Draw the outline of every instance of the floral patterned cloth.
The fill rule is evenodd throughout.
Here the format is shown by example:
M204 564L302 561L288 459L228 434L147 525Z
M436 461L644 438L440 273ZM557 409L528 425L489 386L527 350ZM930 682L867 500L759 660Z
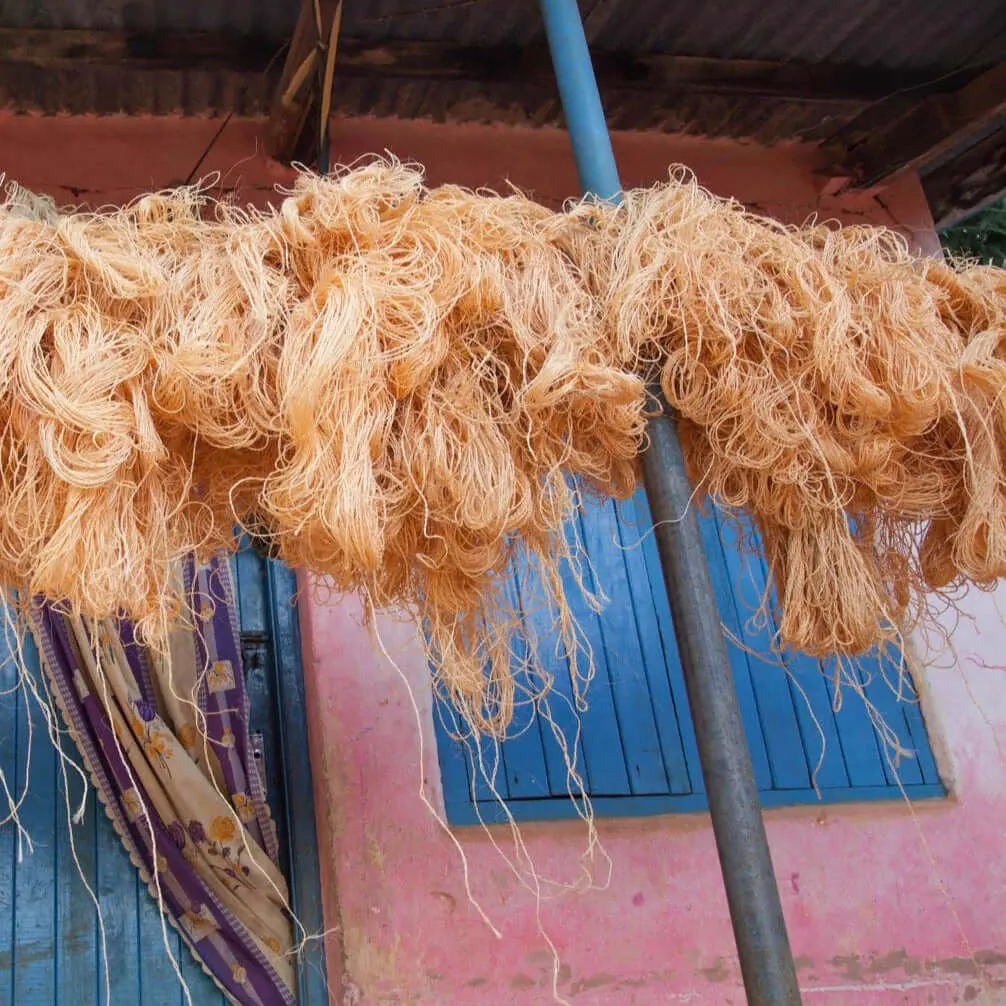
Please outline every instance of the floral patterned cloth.
M174 630L167 652L159 654L138 644L127 621L90 622L43 603L34 608L33 633L67 725L122 841L154 894L159 884L163 911L176 923L193 953L234 1003L244 1006L293 1006L295 1002L287 883L278 866L277 840L248 734L248 711L233 590L226 558L197 570L191 561L178 569L176 584L196 628Z

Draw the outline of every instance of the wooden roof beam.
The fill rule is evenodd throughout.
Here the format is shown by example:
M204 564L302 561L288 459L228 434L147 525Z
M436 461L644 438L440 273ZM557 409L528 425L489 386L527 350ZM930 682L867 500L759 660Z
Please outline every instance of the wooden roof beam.
M1006 194L1006 128L1003 128L954 158L922 176L923 187L937 228L950 226L967 218Z
M928 95L920 100L905 94L895 95L868 108L840 129L823 147L837 165L833 172L846 178L846 188L870 189L911 168L921 172L932 168L1006 127L1006 63L1000 63L955 91Z
M916 95L930 78L925 72L871 69L824 64L808 65L774 61L597 51L592 58L602 91L634 91L660 99L692 94L777 98L827 106L845 105L858 109L891 93L909 90ZM0 29L0 64L9 69L70 70L99 66L126 79L150 72L212 71L250 77L272 72L283 50L266 38L229 32L147 32L83 29ZM539 86L554 95L554 69L545 46L477 45L396 39L376 42L350 37L339 37L338 68L341 77L382 80L469 81L475 84L516 83ZM306 0L303 4L274 97L279 119L291 115L317 83L317 24L313 0ZM337 0L320 0L324 31L330 31L338 5Z
M302 147L310 113L319 109L320 90L319 81L322 77L331 87L331 71L342 6L341 0L302 0L299 16L289 47L265 134L266 149L270 156L284 162L293 161Z

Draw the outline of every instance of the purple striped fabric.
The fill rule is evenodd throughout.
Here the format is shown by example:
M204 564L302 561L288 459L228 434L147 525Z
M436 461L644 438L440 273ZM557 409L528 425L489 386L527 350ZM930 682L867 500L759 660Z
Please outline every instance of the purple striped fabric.
M250 931L220 899L192 865L193 848L208 842L206 823L200 820L162 819L139 778L124 758L103 698L88 686L68 619L50 604L35 605L33 631L44 656L44 667L58 695L63 714L123 843L148 880L157 872L164 910L179 928L188 946L234 1003L250 1006L295 1006L296 994ZM275 864L278 856L276 834L265 803L264 789L252 751L248 729L248 706L232 587L225 557L197 571L189 562L184 579L193 610L202 617L202 631L197 636L197 659L209 670L200 677L198 704L205 714L206 736L223 772L223 790L250 836ZM120 636L138 697L134 703L138 719L162 721L147 655L135 641L130 624L122 622ZM231 877L234 891L248 873L238 857L220 870ZM276 955L289 948L275 945L270 948ZM226 669L211 681L214 667Z

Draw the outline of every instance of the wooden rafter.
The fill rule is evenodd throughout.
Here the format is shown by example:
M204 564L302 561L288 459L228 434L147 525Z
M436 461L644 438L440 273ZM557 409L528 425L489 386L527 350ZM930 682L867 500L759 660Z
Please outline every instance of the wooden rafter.
M896 90L916 87L927 78L917 72L874 70L865 72L855 67L793 64L777 61L598 52L593 59L602 91L633 91L657 95L696 94L776 98L858 109ZM24 30L0 28L0 64L11 70L21 67L52 71L97 66L129 76L156 71L210 71L249 76L266 72L277 63L277 43L260 37L223 32L141 32L65 29ZM402 40L374 42L349 37L339 39L338 74L352 78L460 81L489 84L524 83L554 92L554 75L549 54L543 46L475 46L445 42ZM275 91L278 105L286 95L285 108L300 103L316 79L317 25L313 0L305 0ZM319 0L326 37L336 16L338 0ZM291 97L287 91L299 81L306 86Z
M842 127L825 145L825 149L848 177L850 187L869 189L906 170L924 171L1006 128L1006 63L1000 63L956 90L922 97L900 94L867 109Z
M334 63L334 48L340 22L342 6L341 0L302 0L301 8L278 85L266 133L267 152L280 161L290 161L295 157L308 124L308 117L319 101L326 109L329 101ZM319 71L325 80L319 88Z
M923 185L936 225L941 228L954 224L1006 194L1006 128L991 134L954 158L923 174Z

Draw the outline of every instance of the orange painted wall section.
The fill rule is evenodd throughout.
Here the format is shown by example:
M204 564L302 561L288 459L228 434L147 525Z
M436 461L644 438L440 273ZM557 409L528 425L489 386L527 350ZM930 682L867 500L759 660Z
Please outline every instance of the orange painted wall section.
M0 173L55 198L60 205L120 205L145 192L183 183L200 164L196 177L218 176L220 190L258 204L277 199L275 186L290 182L293 173L263 156L260 123L233 119L214 143L220 120L167 117L50 117L16 116L0 112ZM751 209L798 224L813 214L881 223L901 228L929 251L937 249L928 212L916 185L898 185L877 196L846 200L826 196L827 176L815 174L815 153L809 148L789 147L766 150L749 145L640 133L615 135L615 147L624 186L648 185L666 176L669 164L684 164L695 170L701 182L715 193L740 197ZM351 163L364 156L389 151L402 160L424 164L430 184L454 183L505 190L511 182L547 204L557 205L579 191L566 133L553 129L533 130L488 126L445 126L428 123L372 119L334 120L332 125L332 162Z
M550 1002L554 966L541 927L559 951L559 993L577 1005L744 1004L711 830L705 815L599 822L601 837L613 867L605 889L555 894L539 905L509 870L494 842L509 856L516 854L506 831L460 830L456 844L425 805L442 806L426 668L410 626L380 620L380 646L362 625L357 602L313 597L307 582L301 606L317 809L334 1003L512 1006ZM807 1006L1006 1004L1006 677L1006 637L993 595L971 600L972 618L954 626L954 654L929 652L922 686L926 715L951 799L913 809L903 804L796 808L767 814L769 836ZM0 171L63 202L114 203L185 178L218 126L206 120L42 119L0 117ZM814 215L898 226L924 251L939 248L919 184L909 177L876 196L831 198L812 151L796 148L768 151L733 143L628 135L615 138L624 183L645 184L663 177L670 163L687 162L710 189L793 223ZM333 123L333 158L344 162L384 148L426 164L431 181L502 187L508 179L553 205L576 193L576 178L564 133L356 120ZM233 121L204 163L242 196L262 203L290 175L258 154L258 124ZM586 836L581 825L562 822L525 826L526 848L542 878L576 881ZM472 893L501 935L497 938L468 902L465 869Z

